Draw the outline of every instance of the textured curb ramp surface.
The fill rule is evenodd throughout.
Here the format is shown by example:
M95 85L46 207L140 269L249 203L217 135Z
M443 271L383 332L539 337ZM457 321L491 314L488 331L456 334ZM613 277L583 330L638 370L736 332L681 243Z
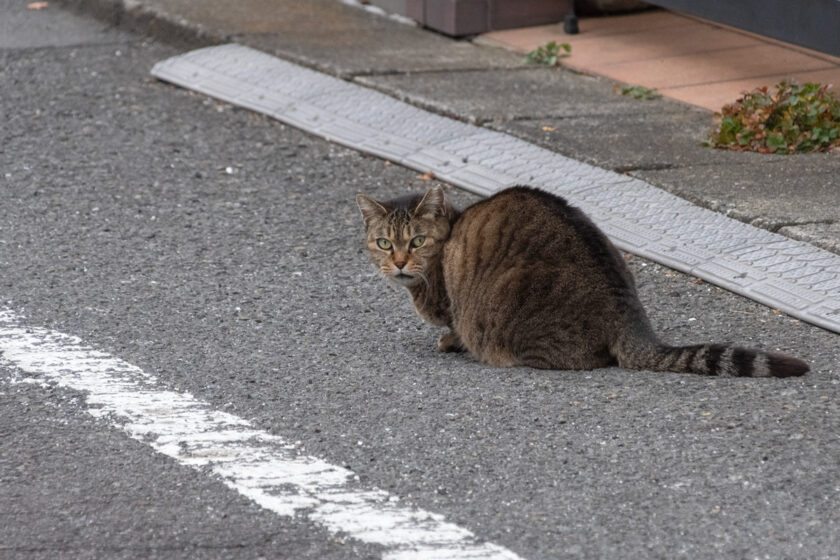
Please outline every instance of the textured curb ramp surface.
M562 196L587 213L619 248L696 276L831 331L840 332L840 256L706 210L636 179L582 163L513 137L429 113L375 91L292 64L250 48L232 44L192 51L157 63L151 72L155 77L259 112L330 140L424 172L484 196L513 185L527 184Z

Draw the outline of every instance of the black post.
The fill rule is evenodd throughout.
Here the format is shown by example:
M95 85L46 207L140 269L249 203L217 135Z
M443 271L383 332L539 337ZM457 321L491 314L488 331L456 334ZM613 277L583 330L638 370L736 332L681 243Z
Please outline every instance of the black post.
M573 0L570 4L570 12L565 15L564 20L564 32L571 35L579 33L579 29L578 20L575 10L575 3Z

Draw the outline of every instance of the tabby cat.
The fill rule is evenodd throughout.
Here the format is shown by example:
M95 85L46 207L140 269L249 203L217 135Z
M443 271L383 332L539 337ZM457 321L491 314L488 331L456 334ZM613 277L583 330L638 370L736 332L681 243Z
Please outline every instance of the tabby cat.
M617 249L581 211L552 194L525 186L506 189L459 212L448 203L441 187L433 187L423 195L404 197L382 203L360 193L356 198L365 222L367 247L372 261L388 279L408 289L419 315L428 322L451 329L437 342L441 352L467 350L480 361L495 366L528 366L536 368L585 370L611 366L644 370L683 372L725 376L782 377L804 375L810 368L804 361L782 354L721 344L711 344L674 347L662 343L653 331L636 292L633 277Z

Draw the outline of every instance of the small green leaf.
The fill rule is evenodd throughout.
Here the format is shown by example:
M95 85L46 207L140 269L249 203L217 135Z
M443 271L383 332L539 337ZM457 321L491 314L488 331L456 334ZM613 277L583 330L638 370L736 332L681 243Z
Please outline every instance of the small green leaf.
M648 100L655 99L661 96L654 87L654 89L652 89L640 85L622 86L621 91L622 95L630 96L636 99L641 99Z
M786 146L786 143L784 137L781 133L774 133L768 135L767 140L767 146L776 149L781 148Z
M557 66L559 58L564 58L569 56L568 54L571 50L571 46L566 43L559 45L554 40L531 51L526 54L526 60L530 63L541 64L551 66ZM561 49L566 52L561 53Z

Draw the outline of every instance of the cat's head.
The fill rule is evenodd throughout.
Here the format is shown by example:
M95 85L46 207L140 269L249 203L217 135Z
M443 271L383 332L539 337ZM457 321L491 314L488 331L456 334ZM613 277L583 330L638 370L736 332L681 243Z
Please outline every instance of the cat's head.
M429 268L436 265L445 242L449 236L455 212L446 200L442 187L435 186L422 195L404 197L385 202L375 200L363 194L358 194L356 199L364 219L366 232L366 243L371 260L387 278L405 287L411 287L427 280Z

